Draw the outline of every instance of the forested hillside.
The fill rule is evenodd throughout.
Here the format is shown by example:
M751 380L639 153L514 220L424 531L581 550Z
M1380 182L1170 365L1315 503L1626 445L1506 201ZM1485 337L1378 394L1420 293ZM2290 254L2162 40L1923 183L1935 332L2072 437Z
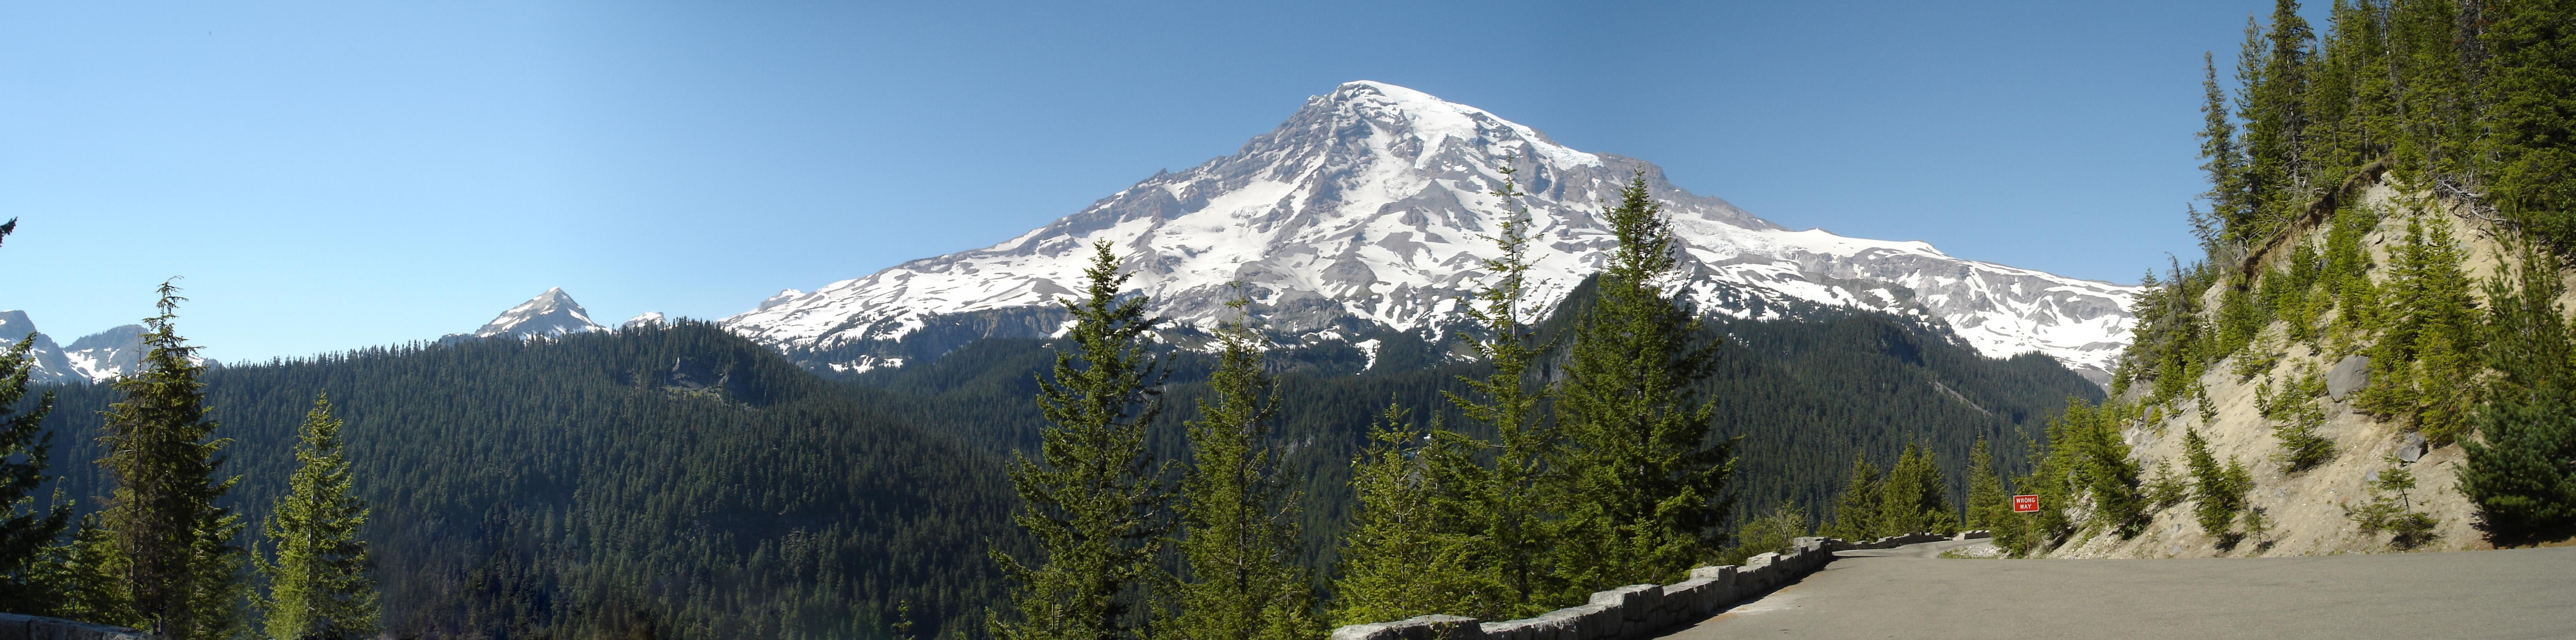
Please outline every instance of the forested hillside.
M243 476L230 501L259 523L294 469L294 431L317 394L327 393L342 418L358 492L374 509L364 534L374 547L388 630L400 637L507 638L546 637L856 637L883 634L895 603L908 602L926 634L977 618L995 591L985 543L1020 544L1006 517L1013 504L991 453L884 415L768 351L710 326L684 323L671 328L571 336L553 341L490 340L363 350L326 358L224 368L207 374L209 401L229 458L220 473ZM59 486L88 510L108 488L94 442L111 388L60 387L50 420Z
M2069 400L2098 401L2103 391L2049 358L2034 354L2003 360L1987 358L1934 330L1880 314L1819 309L1800 321L1709 320L1704 331L1722 340L1715 372L1701 390L1716 403L1714 431L1722 437L1743 436L1735 480L1743 513L1763 513L1784 502L1804 507L1818 520L1830 519L1832 498L1857 454L1888 464L1909 441L1922 443L1946 469L1965 469L1970 446L1981 436L1993 442L2000 465L2014 473L2022 469L2029 446L2045 438L2043 423ZM1465 391L1461 377L1480 378L1491 370L1480 362L1416 367L1384 367L1362 374L1283 374L1278 387L1282 406L1277 433L1307 501L1304 517L1308 553L1324 566L1350 507L1349 468L1379 410L1392 402L1426 424L1433 419L1472 432L1476 427L1440 394ZM919 367L874 372L855 377L869 403L914 425L950 432L997 453L1032 448L1044 421L1032 401L1040 372L1052 362L1050 343L1031 339L985 339ZM1166 413L1151 432L1159 454L1181 456L1180 424L1193 416L1209 363L1196 354L1176 354ZM1540 331L1557 343L1589 298L1588 285ZM1966 476L1946 478L1955 495L1964 495ZM1280 360L1296 363L1318 359L1307 354L1285 354Z
M2148 276L2134 337L2115 374L2113 399L2072 411L2052 428L2055 446L2018 488L2044 496L2045 514L1997 537L2016 552L2132 556L2329 553L2528 544L2576 535L2576 426L2567 400L2576 387L2576 338L2568 318L2576 252L2576 137L2576 7L2563 2L2434 0L2336 2L2323 29L2302 19L2297 1L2280 0L2268 17L2248 22L2229 89L2212 59L2204 87L2202 157L2211 187L2190 218L2206 255Z

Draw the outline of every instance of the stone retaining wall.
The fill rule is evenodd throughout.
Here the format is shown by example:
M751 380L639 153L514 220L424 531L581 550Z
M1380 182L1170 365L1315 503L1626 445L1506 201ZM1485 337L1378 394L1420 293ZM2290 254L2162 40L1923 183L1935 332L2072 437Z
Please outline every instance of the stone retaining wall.
M1348 625L1333 631L1331 640L1637 640L1706 618L1736 604L1750 600L1823 568L1836 551L1891 548L1896 546L1953 539L1939 534L1917 533L1858 543L1823 537L1798 537L1786 553L1765 553L1748 558L1744 564L1693 568L1686 581L1670 585L1640 584L1596 592L1586 604L1560 609L1533 618L1493 622L1448 615L1427 615L1394 622ZM1987 538L1986 531L1969 531L1954 539Z
M0 640L150 640L148 636L136 630L56 618L0 613Z

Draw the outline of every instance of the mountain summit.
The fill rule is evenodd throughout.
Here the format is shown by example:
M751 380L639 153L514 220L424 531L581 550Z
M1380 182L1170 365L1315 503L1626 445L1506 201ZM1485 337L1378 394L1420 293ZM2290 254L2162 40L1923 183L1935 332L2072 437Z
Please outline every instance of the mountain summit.
M12 343L18 340L33 338L29 356L35 363L28 380L37 384L75 384L104 383L139 371L142 356L146 354L141 339L145 328L141 325L123 325L76 339L68 346L62 346L38 330L24 310L0 310L0 338ZM204 366L220 366L215 360L191 355L191 361Z
M450 334L443 341L504 336L527 338L549 338L572 334L608 330L590 319L585 309L559 287L549 289L535 297L504 312L472 334Z
M1516 203L1531 210L1533 302L1548 312L1605 260L1614 240L1600 213L1633 175L1641 175L1672 218L1688 276L1679 291L1705 313L1773 319L1820 307L1883 311L1945 324L1961 339L1991 357L2038 351L2099 380L2127 337L2127 306L2136 288L1954 258L1924 243L1869 240L1783 228L1714 197L1694 194L1667 183L1660 168L1640 160L1566 148L1536 129L1404 87L1360 80L1310 99L1282 124L1234 153L1181 172L1162 172L1039 229L990 247L912 261L804 294L792 290L722 324L809 365L853 372L930 357L980 336L1053 335L1064 319L1054 300L1076 290L1093 241L1111 241L1156 311L1181 326L1207 328L1226 318L1232 283L1241 283L1270 329L1307 342L1341 340L1369 349L1361 335L1389 330L1433 337L1461 317L1460 298L1485 278L1478 261L1497 255L1486 235ZM1503 182L1497 168L1514 162L1526 196L1511 204L1491 195Z

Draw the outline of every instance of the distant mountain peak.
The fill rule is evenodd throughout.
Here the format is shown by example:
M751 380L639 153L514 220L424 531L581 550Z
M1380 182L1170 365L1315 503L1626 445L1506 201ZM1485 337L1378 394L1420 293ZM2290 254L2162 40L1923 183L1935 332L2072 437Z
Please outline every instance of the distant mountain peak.
M932 357L963 341L986 336L1051 335L1064 321L1053 302L1077 289L1093 242L1111 241L1155 311L1181 326L1204 329L1233 316L1225 307L1239 282L1268 327L1302 342L1364 340L1363 332L1390 330L1436 337L1460 319L1460 300L1482 282L1481 261L1496 256L1487 235L1518 205L1529 209L1532 301L1541 313L1553 309L1616 245L1601 210L1635 176L1665 208L1681 246L1684 277L1674 290L1706 313L1766 319L1817 305L1894 313L1944 324L1981 352L1998 357L2039 350L2099 380L2127 337L2127 306L2135 288L1950 257L1922 242L1879 241L1783 228L1715 197L1695 194L1668 183L1659 168L1642 160L1566 148L1536 129L1411 89L1376 81L1354 81L1309 99L1274 130L1253 137L1235 153L1185 170L1157 173L1063 218L993 246L912 261L805 293L785 291L723 324L810 365L851 371ZM1523 198L1508 202L1496 197L1505 164L1515 164ZM941 345L900 345L916 338Z
M473 333L470 337L483 338L503 336L550 338L571 334L605 331L606 328L592 321L584 308L559 287L551 288L529 300L509 309ZM463 334L449 336L449 339L462 338Z
M0 311L0 338L11 344L32 335L33 341L30 356L36 363L29 380L38 384L102 383L138 371L145 350L140 339L145 329L140 325L123 325L76 339L67 348L39 331L24 310ZM220 365L217 361L202 357L191 357L196 364L211 367Z
M662 312L654 311L640 314L621 323L619 328L624 329L653 328L668 325L666 316Z

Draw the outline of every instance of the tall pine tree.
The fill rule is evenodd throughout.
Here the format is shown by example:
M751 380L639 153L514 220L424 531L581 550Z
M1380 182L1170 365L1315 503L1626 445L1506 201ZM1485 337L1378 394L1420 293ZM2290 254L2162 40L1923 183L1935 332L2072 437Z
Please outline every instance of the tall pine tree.
M1505 166L1503 187L1491 193L1513 207L1489 239L1497 245L1497 257L1481 261L1488 280L1466 312L1484 334L1468 336L1469 343L1493 369L1484 379L1462 378L1470 393L1443 393L1467 418L1487 425L1494 440L1469 443L1488 454L1472 457L1479 464L1467 472L1464 520L1481 534L1476 537L1478 563L1489 571L1488 582L1505 592L1473 615L1515 617L1538 614L1549 608L1548 597L1562 590L1549 569L1549 549L1554 545L1551 465L1560 454L1561 438L1538 411L1546 391L1527 380L1541 350L1525 318L1527 277L1531 266L1527 258L1529 215L1516 182L1517 167Z
M1882 492L1879 509L1880 522L1876 528L1885 535L1900 535L1923 532L1952 533L1957 529L1958 518L1948 505L1946 480L1936 461L1919 443L1909 441L1880 487Z
M1716 342L1704 339L1694 313L1664 293L1679 275L1676 254L1680 248L1660 204L1651 199L1641 172L1623 189L1618 203L1603 212L1618 244L1597 279L1597 301L1581 315L1556 407L1569 446L1565 484L1571 495L1559 572L1575 590L1667 580L1720 550L1723 525L1731 502L1724 486L1732 467L1732 441L1710 442L1713 405L1698 398L1695 387L1714 367Z
M2212 58L2204 53L2204 128L2198 135L2201 141L2202 168L2207 174L2212 188L2203 195L2212 209L2205 219L2195 210L2191 218L2195 233L2207 253L2216 254L2224 247L2242 247L2248 239L2238 235L2245 231L2233 227L2247 220L2247 198L2244 194L2242 152L2236 145L2236 129L2228 113L2226 97L2218 83Z
M1180 514L1183 537L1178 545L1188 573L1177 589L1177 612L1157 629L1157 635L1176 640L1305 640L1322 635L1321 623L1313 616L1314 590L1306 570L1296 565L1298 533L1289 509L1295 502L1268 438L1277 403L1272 380L1264 371L1263 353L1247 313L1244 321L1219 329L1219 365L1207 382L1217 402L1200 401L1201 417L1186 427L1193 460L1181 484ZM1240 298L1229 305L1241 312L1249 305Z
M125 564L132 604L149 631L174 640L214 640L239 634L244 550L234 542L242 526L238 515L216 503L240 478L217 479L226 440L213 437L218 424L207 416L200 366L193 357L195 349L175 332L178 287L166 282L158 290L157 315L147 320L141 340L146 350L136 373L113 383L123 398L106 412L106 434L99 440L109 453L99 461L117 480L104 521Z
M262 560L260 569L269 579L269 595L262 603L266 638L300 640L355 640L374 637L379 627L378 596L365 541L359 536L369 514L366 505L354 495L353 480L340 435L343 422L333 416L327 395L317 397L300 430L295 456L301 466L289 479L288 494L279 500L263 532L276 556L274 563Z
M1109 242L1096 243L1094 259L1086 271L1085 300L1063 302L1075 322L1049 376L1040 377L1039 406L1051 426L1042 431L1040 460L1018 456L1009 469L1013 485L1026 504L1015 520L1037 541L1042 555L1024 562L996 548L991 554L1014 585L1010 615L994 614L987 623L992 634L1004 640L1125 640L1143 637L1142 606L1159 571L1154 564L1168 530L1169 491L1162 483L1163 468L1146 447L1146 427L1160 412L1161 363L1149 352L1148 334L1161 319L1147 316L1143 297L1119 299L1127 279Z
M1969 460L1968 490L1966 500L1967 512L1965 526L1970 529L1991 530L2004 519L2011 517L2008 501L2011 494L2006 492L2001 478L1994 467L1989 442L1981 436L1973 443Z
M1864 453L1856 455L1853 466L1837 499L1834 523L1828 530L1828 535L1858 542L1881 536L1878 528L1881 496L1879 470L1867 460Z

